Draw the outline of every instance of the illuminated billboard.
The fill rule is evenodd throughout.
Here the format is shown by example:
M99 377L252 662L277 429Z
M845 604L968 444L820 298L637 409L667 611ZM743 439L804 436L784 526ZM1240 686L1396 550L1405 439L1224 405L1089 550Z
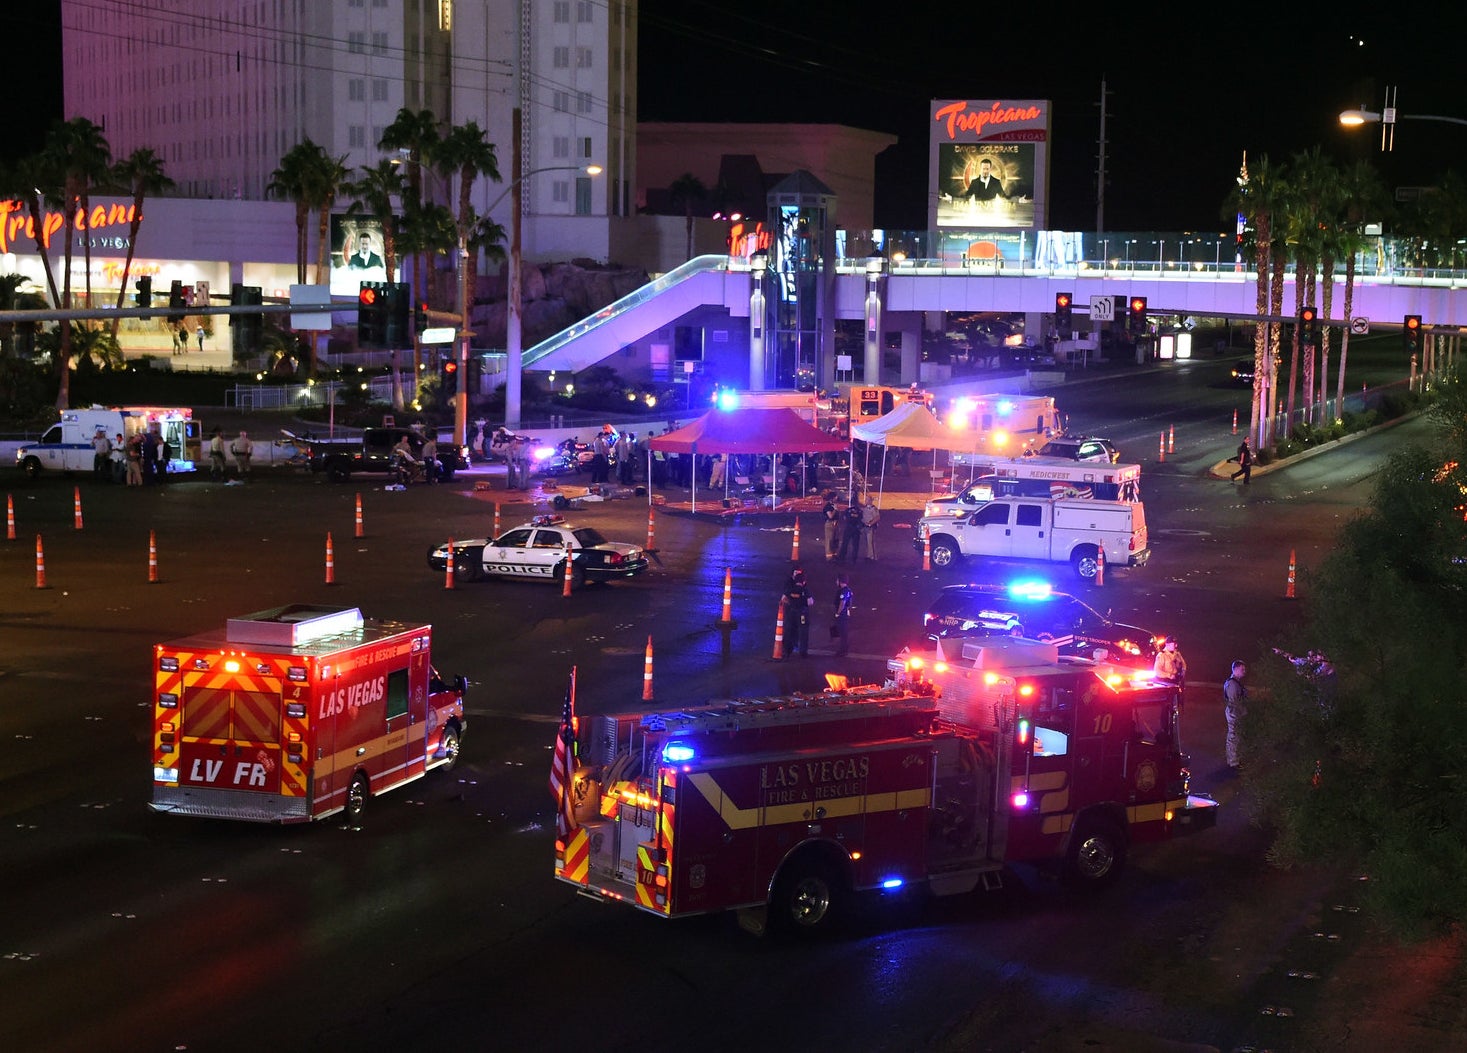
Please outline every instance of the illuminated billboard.
M331 221L330 288L333 295L357 296L361 281L389 281L385 264L385 242L382 224L375 218L364 216L347 216L332 214ZM402 260L398 259L396 269L400 269Z
M1043 100L967 99L963 100L934 100L931 104L929 179L929 226L933 229L967 228L985 230L1007 228L1040 229L1046 225L1048 178L1047 156L1050 104Z

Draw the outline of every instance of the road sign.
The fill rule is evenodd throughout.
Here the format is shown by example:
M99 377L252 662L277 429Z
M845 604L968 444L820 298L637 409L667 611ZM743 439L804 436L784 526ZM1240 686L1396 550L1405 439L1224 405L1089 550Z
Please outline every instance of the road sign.
M291 328L306 331L331 331L333 321L330 309L331 295L329 285L296 284L292 283L290 287L290 303L292 307L326 307L324 311L308 312L300 311L291 313Z
M1092 321L1115 321L1115 296L1093 296L1090 300L1090 317Z
M1365 335L1369 333L1370 329L1370 321L1368 317L1361 316L1351 317L1350 324L1350 330L1353 335Z

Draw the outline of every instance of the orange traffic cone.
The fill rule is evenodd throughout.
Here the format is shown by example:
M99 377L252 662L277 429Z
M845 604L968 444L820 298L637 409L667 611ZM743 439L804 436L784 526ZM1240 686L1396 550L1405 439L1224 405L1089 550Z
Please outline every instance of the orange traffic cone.
M158 574L158 561L157 554L156 535L155 531L150 530L149 547L148 578L149 583L157 583L159 579Z
M932 570L931 557L931 548L930 531L924 531L923 540L923 553L922 570L929 573Z
M453 540L450 536L448 540L447 553L445 568L445 579L444 588L450 590L455 588L455 556L453 544Z
M563 596L568 597L572 595L573 561L573 550L571 542L566 542L563 581Z
M726 628L732 628L735 624L731 612L731 567L726 567L723 591L723 599L722 614L719 625Z
M326 538L325 557L325 584L334 584L334 560L332 536L329 531Z
M499 503L495 501L494 506L493 529L493 537L498 538L501 532L501 513Z
M786 598L781 597L778 608L773 656L773 660L782 660L784 656L783 642L784 630L784 619L786 608Z
M1167 441L1167 453L1175 453L1175 430L1174 425L1169 425Z
M1105 562L1105 553L1103 545L1098 546L1097 556L1096 571L1094 585L1099 586L1104 586Z
M1296 598L1295 588L1296 576L1296 553L1294 549L1291 549L1289 560L1286 590L1285 598L1290 599Z
M644 663L644 680L642 698L645 702L653 700L653 649L652 638L649 634L646 647Z
M798 516L795 520L794 527L791 558L791 562L798 562L800 557L799 553L800 545L800 526Z
M364 526L362 502L361 494L357 492L355 500L355 538L364 538Z
M647 537L647 542L644 550L649 553L656 553L655 542L655 510L649 507Z
M74 529L79 531L83 529L83 522L82 507L79 486L74 488Z
M1232 434L1236 436L1238 425L1238 410L1235 408L1233 412L1232 425Z
M36 579L35 588L40 589L46 588L46 580L42 536L37 533L35 551L35 571Z
M1164 432L1160 434L1159 449L1159 462L1164 463L1166 456L1166 436Z

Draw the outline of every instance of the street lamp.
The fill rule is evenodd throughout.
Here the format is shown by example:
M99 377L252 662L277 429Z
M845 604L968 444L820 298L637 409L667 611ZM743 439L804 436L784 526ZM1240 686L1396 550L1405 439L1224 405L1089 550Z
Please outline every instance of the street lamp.
M514 194L510 220L511 239L506 336L506 384L505 427L513 432L520 424L522 355L521 306L522 291L521 256L521 223L522 201L520 189L524 181L531 176L553 171L578 171L594 177L602 172L600 165L581 165L547 166L530 170L515 178L485 210L488 215L510 194ZM469 337L469 309L465 274L460 288L462 324L464 332L460 354L462 375L466 375ZM461 390L458 408L461 420L460 432L466 431L467 397Z
M1436 115L1414 114L1399 113L1395 106L1396 98L1396 90L1388 86L1382 111L1378 112L1360 109L1342 111L1339 115L1340 124L1347 127L1358 127L1368 123L1380 123L1382 127L1382 137L1381 148L1384 152L1393 149L1394 135L1394 126L1398 120L1424 120L1463 125L1467 125L1467 119Z

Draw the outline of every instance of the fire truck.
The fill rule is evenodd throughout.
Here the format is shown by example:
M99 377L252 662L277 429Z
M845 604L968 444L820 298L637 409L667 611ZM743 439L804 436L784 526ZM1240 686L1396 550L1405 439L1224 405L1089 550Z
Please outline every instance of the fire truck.
M339 814L352 823L359 821L370 797L415 781L431 769L451 770L465 729L463 677L445 681L431 664L431 626L365 619L358 608L290 605L228 619L223 628L160 644L154 647L153 796L150 807L160 813L275 823L301 823Z
M1057 868L1076 884L1099 888L1116 878L1132 845L1214 826L1217 802L1189 788L1188 760L1179 747L1178 689L1142 671L1059 657L1054 646L1012 639L964 642L962 658L947 661L940 650L898 656L886 684L849 687L832 674L827 692L715 702L699 708L596 718L583 724L584 747L570 784L574 821L556 841L555 876L589 894L669 918L733 910L744 928L759 934L772 925L800 934L828 926L862 893L918 887L938 896L1001 887L1005 868L1017 862Z

